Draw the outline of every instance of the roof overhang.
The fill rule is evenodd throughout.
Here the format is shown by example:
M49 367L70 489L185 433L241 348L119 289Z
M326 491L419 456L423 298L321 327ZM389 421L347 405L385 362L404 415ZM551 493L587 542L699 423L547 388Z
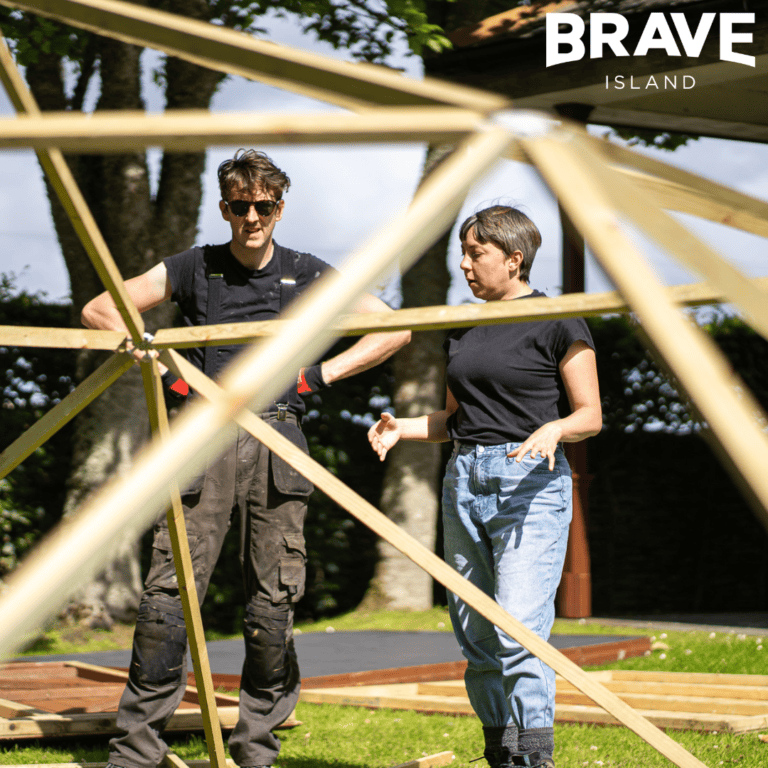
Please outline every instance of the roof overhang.
M731 2L625 2L618 5L634 7L638 12L624 12L631 26L624 44L632 52L651 12L665 10L685 13L694 29L703 12L755 12L755 24L737 29L753 34L752 44L740 43L736 50L755 57L755 67L721 60L717 20L699 57L671 56L665 51L654 49L646 56L592 58L546 67L545 18L548 12L574 12L587 17L589 10L585 2L537 3L531 6L519 7L452 34L455 49L426 60L428 74L455 82L482 87L511 97L515 107L569 115L584 121L612 126L687 133L754 141L768 141L768 3L763 1L744 4Z

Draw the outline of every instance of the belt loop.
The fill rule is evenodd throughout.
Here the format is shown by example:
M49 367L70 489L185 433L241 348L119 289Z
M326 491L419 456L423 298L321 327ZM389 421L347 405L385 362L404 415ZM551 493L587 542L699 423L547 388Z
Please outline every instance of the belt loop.
M287 414L288 410L288 403L276 403L277 407L277 421L286 421Z

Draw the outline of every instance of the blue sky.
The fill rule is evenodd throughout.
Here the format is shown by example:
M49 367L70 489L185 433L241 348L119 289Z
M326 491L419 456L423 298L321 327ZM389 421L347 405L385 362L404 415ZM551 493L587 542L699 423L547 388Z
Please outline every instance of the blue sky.
M272 146L263 148L292 179L284 217L276 231L276 239L289 247L312 252L338 267L377 230L386 227L405 211L417 186L424 154L423 144L396 145ZM16 273L18 286L46 293L51 300L68 297L69 281L51 221L39 167L32 151L0 152L0 230L0 271ZM518 205L538 224L544 240L532 270L531 285L552 295L560 293L560 231L555 200L530 167L502 160L494 171L473 189L462 210L461 218L483 207L500 202ZM768 198L768 145L702 138L672 153L651 151L658 158L763 199ZM250 81L229 78L215 96L212 107L215 112L265 111L292 112L328 111L334 107ZM768 243L765 239L689 217L682 219L702 237L751 276L768 276ZM220 161L232 155L235 147L217 147L209 149L199 225L198 243L223 242L228 236L228 227L219 215L216 169ZM345 59L345 54L313 40L290 22L275 20L269 23L271 40ZM651 247L649 257L661 279L668 284L694 282L697 278ZM454 240L450 256L454 278L448 302L453 304L472 299L458 268L458 241ZM587 266L587 292L604 291L612 287L591 258ZM162 109L159 93L147 77L146 98L150 111ZM421 77L419 59L399 57L397 63L414 77ZM14 114L5 96L0 94L0 115ZM383 289L386 300L397 300L392 285ZM154 165L160 153L151 152ZM599 134L607 129L593 128Z

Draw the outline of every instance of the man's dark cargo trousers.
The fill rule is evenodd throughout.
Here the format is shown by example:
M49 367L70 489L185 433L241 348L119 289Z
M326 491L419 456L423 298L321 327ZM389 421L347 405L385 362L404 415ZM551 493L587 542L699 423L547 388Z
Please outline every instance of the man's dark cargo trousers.
M239 429L236 442L181 494L198 596L201 603L232 520L240 518L241 556L246 602L244 626L245 654L241 685L239 721L229 739L230 754L239 766L272 765L279 751L280 741L271 731L287 719L297 703L300 685L299 670L293 643L293 608L304 592L306 552L303 530L311 484L247 433ZM138 614L129 679L120 704L117 724L122 733L110 743L110 762L125 768L148 768L158 765L168 750L160 735L182 699L186 682L186 633L166 518L155 526L152 560ZM306 442L290 412L286 421L277 421L276 413L261 416L306 451Z

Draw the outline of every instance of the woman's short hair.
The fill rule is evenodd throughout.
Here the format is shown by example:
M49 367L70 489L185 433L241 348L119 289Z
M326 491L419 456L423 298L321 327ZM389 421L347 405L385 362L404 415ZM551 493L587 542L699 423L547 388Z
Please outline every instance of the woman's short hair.
M247 189L261 187L271 195L274 199L279 201L290 186L290 180L286 174L278 168L266 154L260 151L239 149L233 158L220 163L218 170L218 179L222 200L228 201L228 197L233 187L241 187Z
M520 280L529 283L530 272L536 253L542 242L541 235L535 224L524 214L515 208L499 205L487 208L472 215L462 223L459 233L461 243L465 242L470 230L474 230L474 238L481 244L491 243L508 255L518 250L524 255L520 269Z

